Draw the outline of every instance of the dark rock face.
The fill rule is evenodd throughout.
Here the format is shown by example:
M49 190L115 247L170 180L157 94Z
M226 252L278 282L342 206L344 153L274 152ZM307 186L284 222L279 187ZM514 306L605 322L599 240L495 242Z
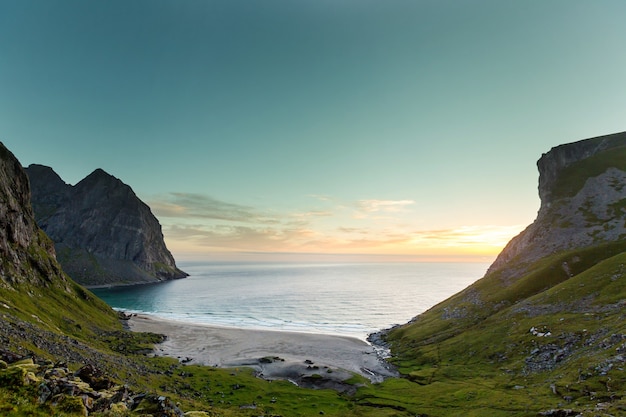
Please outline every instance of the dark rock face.
M626 132L613 134L562 145L553 148L547 153L542 155L537 164L540 175L539 180L539 194L542 206L551 204L553 200L553 188L559 176L565 168L577 162L588 158L606 150L626 146Z
M15 156L0 142L0 287L8 288L23 283L36 285L45 287L53 284L63 286L67 284L67 280L60 267L54 258L55 254L53 243L37 226L30 203L30 190L28 178Z
M188 275L177 268L173 257L165 245L160 225L146 204L140 200L129 186L99 168L74 186L65 184L51 168L39 165L31 165L26 170L31 182L33 207L38 224L55 242L58 259L66 272L77 282L84 285L107 285L145 283L186 277Z
M510 241L490 267L487 273L506 268L502 275L506 278L515 278L526 272L525 265L559 251L592 246L599 243L613 242L626 238L626 132L594 138L558 146L543 155L537 163L540 175L539 180L539 193L541 204L536 220L522 232ZM582 180L578 187L565 187L561 180L570 181L577 173ZM602 164L593 164L593 157L602 158ZM512 268L511 263L518 267Z

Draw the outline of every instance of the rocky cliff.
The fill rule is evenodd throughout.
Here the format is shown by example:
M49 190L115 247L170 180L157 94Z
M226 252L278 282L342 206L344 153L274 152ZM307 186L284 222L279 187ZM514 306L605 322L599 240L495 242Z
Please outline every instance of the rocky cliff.
M595 244L617 241L626 238L626 132L584 140L555 147L541 157L537 163L539 171L539 193L541 204L536 220L518 236L512 239L490 267L489 272L504 269L503 273L509 278L514 278L522 275L527 265L543 257L565 250L591 246ZM511 266L511 261L515 261L515 267Z
M28 179L18 161L10 151L0 142L0 285L6 288L12 288L16 285L23 284L33 284L41 286L47 286L51 285L64 286L68 284L67 280L54 258L55 254L53 243L37 226L30 203L30 191Z
M414 386L415 396L429 397L422 404L426 410L433 401L455 407L454 396L462 401L463 415L623 416L626 409L626 242L626 132L557 146L539 159L541 207L535 221L508 244L483 277L467 288L416 317L409 323L391 329L383 338L390 344L393 362ZM439 409L440 415L449 415Z
M37 226L30 202L31 193L28 178L21 165L10 151L0 142L0 333L0 349L14 343L20 351L30 344L40 347L58 340L47 334L44 338L38 330L48 332L74 334L81 329L79 321L90 325L82 329L89 339L94 336L98 328L119 328L117 314L108 306L71 280L64 272L55 258L54 242ZM37 328L37 331L29 332L28 328ZM58 346L58 351L65 350L62 346ZM27 323L34 322L35 327Z
M54 240L58 259L65 271L76 281L84 285L110 285L154 282L185 277L185 273L176 267L174 259L165 244L159 222L144 203L138 198L130 187L101 169L97 169L74 186L65 183L51 168L40 165L31 165L26 170L31 184L33 206L37 223Z

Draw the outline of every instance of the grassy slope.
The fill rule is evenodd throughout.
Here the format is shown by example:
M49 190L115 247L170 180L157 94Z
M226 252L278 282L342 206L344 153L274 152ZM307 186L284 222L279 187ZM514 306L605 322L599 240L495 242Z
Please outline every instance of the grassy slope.
M246 416L267 415L302 416L319 415L322 410L326 416L349 416L386 415L386 412L361 406L332 390L313 390L301 389L286 381L268 382L255 377L249 369L219 369L208 367L180 365L177 360L168 358L150 358L138 353L159 339L150 334L141 334L124 331L116 313L87 290L68 280L68 286L37 287L25 284L14 289L0 289L0 315L4 328L19 329L16 333L3 334L1 346L22 354L31 352L39 357L70 362L70 369L77 369L85 362L93 362L120 383L127 383L136 392L149 392L167 396L180 403L183 410L203 410L220 416ZM50 409L49 405L41 406L36 403L37 386L7 387L0 385L0 415L20 417L25 416L69 416L73 414ZM355 383L364 383L361 379L355 377ZM254 404L256 408L240 408Z
M626 379L622 359L615 357L622 349L626 350L626 322L625 318L626 280L624 242L556 255L542 260L533 266L528 274L511 286L504 286L497 273L487 276L468 289L421 315L414 323L401 327L390 333L396 363L406 379L390 380L375 388L364 389L360 394L362 403L396 406L410 412L439 416L498 415L536 415L539 411L554 408L592 409L600 402L610 402L609 408L618 414L626 409L625 393ZM565 260L575 269L571 278L566 275L561 266ZM550 331L551 336L539 337L529 331L533 327L542 332Z
M424 413L435 416L534 415L548 409L567 408L589 410L590 415L620 415L626 413L624 357L626 353L626 268L626 240L553 254L530 265L521 265L516 258L509 262L509 267L524 267L524 276L510 283L497 270L463 291L434 307L408 324L393 330L388 336L394 356L393 361L404 375L405 379L389 380L377 387L368 387L359 392L361 404L386 405L411 413ZM626 170L626 147L606 151L572 165L562 171L553 188L557 204L564 204L580 190L588 178L602 174L609 166ZM605 403L606 410L594 410L599 403ZM551 333L542 337L532 333L531 328L537 333ZM545 218L546 227L556 227Z

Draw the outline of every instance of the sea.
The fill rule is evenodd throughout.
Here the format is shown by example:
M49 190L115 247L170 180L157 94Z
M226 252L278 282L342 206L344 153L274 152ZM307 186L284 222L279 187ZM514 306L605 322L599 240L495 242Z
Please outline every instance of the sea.
M465 288L484 275L490 264L473 262L358 263L308 264L280 263L225 263L190 262L178 264L180 268L190 274L188 278L152 284L93 289L94 293L115 309L131 313L139 313L181 322L238 328L289 331L349 336L365 340L370 333L408 322L417 315Z

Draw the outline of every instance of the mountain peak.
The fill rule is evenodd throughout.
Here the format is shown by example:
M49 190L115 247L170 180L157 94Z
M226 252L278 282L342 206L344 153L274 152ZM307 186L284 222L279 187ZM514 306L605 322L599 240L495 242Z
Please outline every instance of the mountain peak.
M101 168L96 168L93 172L89 174L86 178L113 178L118 179Z
M52 180L66 184L57 173L50 167L45 165L35 164L30 164L26 169L30 172L35 174L39 176L44 176Z
M85 285L109 285L114 284L152 282L183 277L187 275L177 268L173 257L165 245L160 225L148 206L137 197L130 186L100 168L95 170L74 186L67 185L48 171L38 167L27 169L34 189L39 190L33 196L33 205L39 225L55 242L60 261L65 271L76 281ZM65 186L60 188L59 181Z
M86 185L91 186L97 183L102 183L113 184L121 186L128 186L116 177L110 174L101 168L97 168L84 178L75 185L78 187Z

